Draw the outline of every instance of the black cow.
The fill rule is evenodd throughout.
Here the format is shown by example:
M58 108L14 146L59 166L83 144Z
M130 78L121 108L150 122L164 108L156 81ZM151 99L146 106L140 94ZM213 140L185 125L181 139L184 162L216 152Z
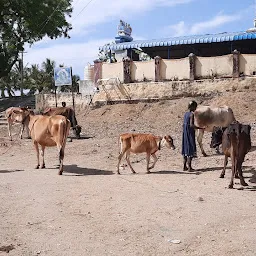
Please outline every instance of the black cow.
M219 147L222 143L222 137L224 132L226 128L227 127L214 127L213 130L211 139L210 148L215 148L216 152L219 154L220 154Z
M233 188L233 181L235 174L239 177L241 185L244 186L248 186L244 179L242 172L242 164L244 161L245 155L250 151L251 147L251 138L250 134L251 126L242 124L236 121L231 123L224 132L222 138L222 146L223 152L225 156L224 163L224 167L222 172L219 178L224 178L226 166L228 162L228 157L231 157L232 167L232 175L230 183L228 188Z

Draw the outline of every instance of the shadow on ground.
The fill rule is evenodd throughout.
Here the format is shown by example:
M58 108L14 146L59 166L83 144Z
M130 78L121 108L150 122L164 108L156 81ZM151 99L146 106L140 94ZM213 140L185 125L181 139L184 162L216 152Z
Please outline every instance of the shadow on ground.
M256 151L256 146L252 146L250 151L248 152L251 152Z
M77 138L73 135L71 135L67 138L74 140L85 140L90 139L95 137L93 136L81 135L80 138ZM69 142L71 142L70 140Z
M244 174L249 173L253 175L251 177L247 177L249 178L249 182L254 183L256 183L256 171L254 167L250 166L245 166L247 167L243 167L243 173L246 173Z
M192 174L197 175L197 171L190 172L184 171L167 170L161 170L163 171L153 171L149 174Z
M67 174L72 174L76 176L91 175L110 175L115 174L111 171L101 170L97 169L89 168L78 167L77 165L65 165L63 175Z
M256 191L256 186L246 186L248 187L243 187L237 188L237 190L250 191Z
M218 171L219 171L223 169L222 165L221 168L219 165L218 167L214 167L204 168L197 169L197 171L201 173L205 172ZM231 168L229 167L226 168L227 170Z
M0 170L0 174L3 173L10 173L23 171L25 170L14 169L10 169L12 170Z
M168 171L168 170L152 172L152 173L159 174L190 174L199 175L205 172L209 172L222 170L224 168L222 167L212 167L210 168L204 168L196 169L190 172L186 171ZM228 166L227 169L230 169Z

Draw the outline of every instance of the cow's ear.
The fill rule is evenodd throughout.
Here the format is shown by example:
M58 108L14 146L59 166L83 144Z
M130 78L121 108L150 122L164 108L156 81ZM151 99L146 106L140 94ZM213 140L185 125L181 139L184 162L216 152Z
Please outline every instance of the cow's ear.
M171 139L171 137L169 135L165 135L164 138L166 141L170 141Z
M251 126L249 125L242 125L241 130L241 134L243 132L249 135L250 134Z
M22 111L16 110L11 111L16 114L18 114L22 113Z
M224 132L227 128L228 127L222 127L222 132Z

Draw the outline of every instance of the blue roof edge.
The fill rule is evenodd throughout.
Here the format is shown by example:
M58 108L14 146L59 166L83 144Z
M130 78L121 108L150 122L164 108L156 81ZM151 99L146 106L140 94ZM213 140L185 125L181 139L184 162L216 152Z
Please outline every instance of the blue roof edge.
M99 47L99 50L124 50L134 48L152 47L163 46L182 45L191 44L210 43L234 41L243 40L251 40L256 39L256 32L236 32L228 33L224 32L226 33L213 34L197 35L178 37L174 37L161 39L143 40L137 40L135 41L122 43Z

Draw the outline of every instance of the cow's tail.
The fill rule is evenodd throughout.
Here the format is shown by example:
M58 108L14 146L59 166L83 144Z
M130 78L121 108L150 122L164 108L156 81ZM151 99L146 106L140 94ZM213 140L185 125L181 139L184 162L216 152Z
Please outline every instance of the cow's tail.
M120 155L121 153L122 139L121 134L118 138L118 150L119 150L118 154Z
M66 120L61 122L60 129L60 134L62 135L62 139L60 148L59 157L61 159L63 159L64 155L64 151L65 147L68 134L70 126L70 122L67 118Z

